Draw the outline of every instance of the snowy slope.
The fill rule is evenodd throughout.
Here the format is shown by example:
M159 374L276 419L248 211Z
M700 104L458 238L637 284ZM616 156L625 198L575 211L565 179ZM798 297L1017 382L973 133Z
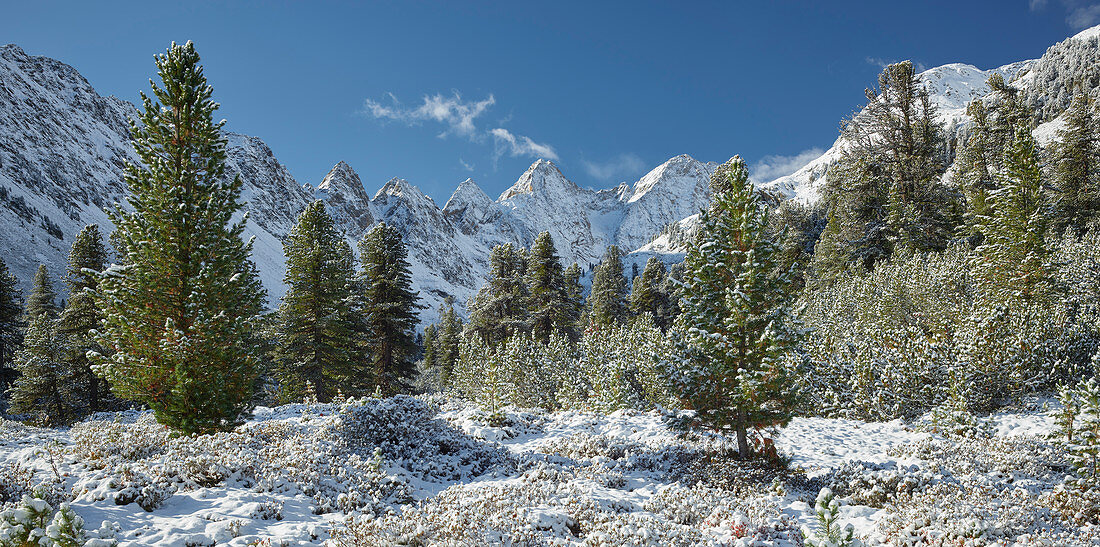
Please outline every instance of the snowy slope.
M968 124L969 120L965 113L966 107L972 100L987 96L991 92L986 80L995 73L1002 74L1008 82L1016 81L1030 69L1036 61L1022 61L985 71L968 64L954 63L932 68L921 73L917 76L928 89L930 101L937 109L937 119L944 123L949 135ZM843 138L838 138L829 149L794 173L761 185L786 197L813 203L819 198L828 168L840 158L845 145Z

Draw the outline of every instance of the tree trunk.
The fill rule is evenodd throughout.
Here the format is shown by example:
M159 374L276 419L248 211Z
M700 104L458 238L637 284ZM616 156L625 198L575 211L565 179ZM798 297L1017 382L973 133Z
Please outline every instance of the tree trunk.
M740 460L748 460L751 456L751 451L747 439L747 432L744 425L739 425L736 430L737 441L738 445L738 452Z

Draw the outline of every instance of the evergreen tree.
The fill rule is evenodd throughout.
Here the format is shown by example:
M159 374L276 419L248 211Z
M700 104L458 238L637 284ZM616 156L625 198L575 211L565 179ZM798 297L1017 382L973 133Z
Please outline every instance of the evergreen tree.
M414 338L417 321L418 293L411 291L411 274L405 246L398 229L381 222L368 232L359 244L363 273L363 314L366 330L370 336L369 342L372 386L386 396L411 389L415 371L414 356L417 350Z
M463 328L462 320L454 310L452 298L448 297L441 306L440 313L440 322L435 334L433 349L435 354L434 358L439 367L441 375L441 384L445 387L450 385L454 369L458 360Z
M996 188L994 173L998 162L993 159L998 155L994 149L995 144L988 110L981 100L975 100L968 105L967 112L972 121L971 131L956 162L958 166L955 173L954 184L962 191L966 201L966 221L961 229L962 235L969 238L975 244L980 243L980 233L974 228L974 223L977 218L989 214L988 193Z
M23 337L23 314L20 291L17 286L17 280L9 271L5 263L0 258L0 393L6 392L17 374L13 364L14 356L20 345Z
M749 457L747 431L752 428L786 424L799 397L793 369L786 364L785 355L797 345L800 333L793 321L789 307L791 279L780 263L778 246L767 237L767 212L756 194L743 160L735 156L715 172L711 179L712 201L701 217L701 228L687 252L681 302L683 312L675 323L684 360L674 372L673 381L683 401L697 412L695 421L714 430L736 432L740 456Z
M338 390L348 393L356 391L356 382L363 383L363 373L355 369L359 363L361 342L357 333L355 311L355 259L350 247L325 209L324 203L318 200L310 204L299 216L296 224L284 242L284 251L287 261L284 282L288 288L279 308L279 325L276 331L276 357L283 400L298 401L304 396L307 383L311 384L319 401L327 403Z
M610 245L607 250L601 262L594 271L592 285L587 304L589 324L598 327L607 327L625 323L629 316L629 309L627 303L627 281L624 275L624 270L621 252L617 246Z
M87 356L89 352L102 354L105 350L96 342L93 332L101 328L104 315L95 302L94 295L99 283L99 274L107 265L107 253L98 226L93 224L87 226L78 233L70 252L66 280L70 296L57 324L58 331L68 342L68 353L65 360L74 380L86 397L85 408L92 413L105 409L103 404L109 389L104 380L95 374Z
M529 331L528 292L526 277L526 251L509 243L494 247L490 256L490 278L469 304L470 318L468 329L488 343L493 344L501 342L517 333Z
M1055 216L1055 229L1060 232L1067 227L1072 228L1079 235L1083 234L1094 220L1100 219L1100 140L1097 136L1097 122L1094 117L1093 102L1086 91L1078 90L1064 116L1065 126L1059 133L1058 143L1054 146L1054 185L1056 189Z
M664 331L670 326L671 314L669 297L663 290L667 274L667 270L663 262L655 257L650 257L647 261L641 276L637 277L634 281L629 299L630 312L637 317L649 314L657 327Z
M662 285L662 291L669 297L669 315L668 324L672 325L681 312L679 304L681 295L681 288L684 276L685 266L683 262L679 262L672 265L668 270L665 281Z
M423 341L421 361L421 371L434 371L438 369L440 365L437 355L437 346L436 337L437 327L434 323L426 326L423 333Z
M52 320L56 319L58 312L57 295L47 269L45 265L40 265L36 272L31 291L27 299L25 314L25 319L28 326L31 321L39 316L44 315Z
M41 313L30 320L22 347L15 355L15 367L19 374L9 391L9 412L30 415L33 422L42 425L57 425L66 423L76 414L73 405L75 399L73 379L65 362L66 346L64 338L56 330L56 320L47 313Z
M974 263L982 294L989 304L1006 304L1016 301L1031 303L1040 301L1052 291L1053 268L1050 259L1050 252L1045 242L1050 220L1050 209L1044 199L1038 148L1031 134L1030 126L1025 124L1018 129L1014 143L1007 149L1004 157L1005 171L999 178L999 188L989 193L990 212L975 219L976 227L983 238L983 244L977 248Z
M791 270L795 292L801 292L805 285L805 277L816 246L826 226L826 211L819 203L807 204L797 200L789 200L780 204L769 217L769 237L780 243L783 266Z
M565 290L565 299L563 305L562 325L558 328L570 342L575 343L580 340L582 327L582 318L584 313L585 301L581 279L582 273L579 265L574 261L565 271L563 275L563 282Z
M546 343L552 333L566 331L572 328L566 283L563 269L549 232L544 232L539 234L529 253L527 268L528 304L531 330L537 340Z
M926 89L920 84L911 61L888 65L879 77L878 90L866 90L867 107L847 121L842 135L847 145L838 163L829 169L824 197L828 207L828 224L818 244L814 259L815 279L830 281L851 263L868 269L875 263L890 256L896 248L907 251L941 250L945 248L957 222L953 215L956 197L936 180L944 169L945 147L942 125L937 120Z
M973 122L970 133L957 160L953 182L956 189L962 192L965 199L964 223L960 227L960 235L969 239L974 248L981 243L982 237L977 225L978 219L990 213L989 193L999 188L998 176L1004 171L1005 150L1013 144L1015 127L1029 122L1029 112L1019 99L1017 90L1005 82L1001 74L995 74L986 81L993 91L991 98L975 100L967 106L967 113Z
M259 314L265 296L254 265L250 261L251 243L242 240L245 220L232 221L240 209L241 179L225 175L226 145L221 123L212 121L217 106L192 43L174 44L155 59L161 84L152 83L154 99L142 94L144 111L131 124L132 141L141 163L127 165L125 179L130 189L129 210L120 206L110 216L116 227L121 266L108 267L101 278L97 301L105 315L99 342L108 351L95 357L117 396L149 405L160 422L188 434L230 429L251 410L258 365L250 344L251 321Z

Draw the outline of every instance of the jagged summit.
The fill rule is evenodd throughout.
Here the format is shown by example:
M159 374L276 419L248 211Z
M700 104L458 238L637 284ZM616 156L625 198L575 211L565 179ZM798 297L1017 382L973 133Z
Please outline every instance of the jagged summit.
M454 191L442 209L446 213L460 212L471 207L482 207L487 206L492 203L492 199L480 188L473 179L467 177Z
M638 180L632 187L628 200L632 202L641 198L656 187L663 184L668 184L672 179L685 177L696 178L701 176L708 177L713 168L708 168L707 164L698 161L686 154L681 154L670 159L655 168Z
M320 198L350 242L358 241L379 220L400 228L408 249L415 290L420 292L425 308L420 318L430 322L445 296L464 304L487 278L491 247L508 242L528 247L541 230L550 232L564 263L576 262L586 268L596 264L609 244L617 244L637 263L654 254L676 258L670 246L646 245L666 226L697 214L709 200L709 178L718 164L701 162L686 154L672 157L637 180L597 191L582 188L567 178L553 161L537 160L496 200L470 179L460 183L442 208L410 182L394 177L371 195L351 165L339 161L315 187L297 183L261 138L227 133L227 176L242 176L242 194L249 216L246 233L255 237L253 256L272 304L282 295L285 262L281 243L309 201ZM40 262L56 273L63 273L72 235L91 222L106 232L113 230L107 212L127 197L121 166L138 160L129 143L129 119L138 113L133 104L116 98L100 96L74 68L54 59L29 55L15 44L0 46L0 228L0 246L6 262L26 288ZM1033 105L1043 127L1051 128L1070 101L1073 83L1100 59L1100 25L1054 45L1038 61L1022 61L986 71L960 62L936 67L920 74L949 131L958 138L967 130L966 103L987 95L986 79L995 72L1020 89L1026 104ZM767 184L781 195L813 200L828 169L839 156L843 143L838 140L830 150L797 172Z
M361 194L366 195L361 179L351 166L344 161L341 160L334 166L318 185L316 189L332 194L338 193L341 194Z
M372 200L386 199L383 196L393 196L401 198L405 200L415 200L419 201L426 200L430 202L434 205L434 200L422 192L419 188L403 178L395 177L389 180L377 192Z
M539 159L533 163L523 175L507 190L499 196L498 201L508 200L518 195L535 193L544 194L551 194L564 191L569 193L582 192L581 188L565 177L553 162L545 159Z

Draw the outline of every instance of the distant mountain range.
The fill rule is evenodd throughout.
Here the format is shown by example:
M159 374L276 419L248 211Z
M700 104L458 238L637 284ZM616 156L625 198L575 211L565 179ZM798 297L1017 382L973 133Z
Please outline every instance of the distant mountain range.
M663 231L673 223L690 232L694 216L709 200L708 180L717 165L682 155L667 160L634 183L597 191L581 188L569 180L551 161L538 160L507 190L494 200L469 179L460 183L442 208L407 180L392 178L371 196L351 166L340 160L316 187L296 181L259 137L228 134L229 171L244 181L243 197L249 216L246 233L254 238L254 257L273 306L286 290L282 282L285 263L281 243L305 205L320 198L353 244L378 221L396 226L404 233L416 287L426 307L421 319L433 321L439 304L449 295L462 305L482 286L489 268L488 257L493 245L510 242L528 247L540 231L549 231L565 263L576 262L589 271L611 243L629 253L628 262L641 264L651 255L679 261L681 249ZM26 289L37 265L44 262L56 278L63 270L73 236L86 224L95 223L109 233L112 229L105 212L125 198L123 163L137 160L130 146L128 119L137 115L134 105L114 97L101 97L75 69L55 59L28 55L16 45L0 46L0 254ZM1059 117L1069 103L1074 78L1100 61L1100 26L1052 46L1041 58L984 71L969 65L951 63L920 74L952 136L962 139L968 130L967 102L990 94L985 80L995 71L1020 88L1041 123L1035 133L1048 143L1061 123ZM760 185L778 196L811 201L817 199L826 172L845 146L840 138L828 151L795 173ZM1099 82L1092 75L1093 92Z

